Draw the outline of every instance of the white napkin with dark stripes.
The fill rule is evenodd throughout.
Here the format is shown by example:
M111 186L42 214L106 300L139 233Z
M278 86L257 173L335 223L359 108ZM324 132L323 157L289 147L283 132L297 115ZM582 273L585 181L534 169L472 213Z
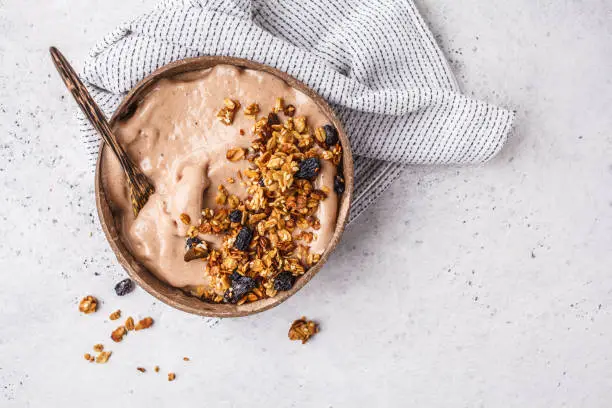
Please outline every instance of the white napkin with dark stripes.
M455 164L484 162L494 156L504 144L515 116L512 112L462 95L446 60L411 0L167 0L160 3L154 10L120 26L97 45L86 62L82 75L93 96L110 117L127 91L156 69L174 60L204 55L221 55L245 58L275 67L290 74L310 86L331 103L348 132L355 157L355 196L350 220L356 219L398 176L406 164ZM92 155L97 153L99 138L94 129L83 119L82 130Z

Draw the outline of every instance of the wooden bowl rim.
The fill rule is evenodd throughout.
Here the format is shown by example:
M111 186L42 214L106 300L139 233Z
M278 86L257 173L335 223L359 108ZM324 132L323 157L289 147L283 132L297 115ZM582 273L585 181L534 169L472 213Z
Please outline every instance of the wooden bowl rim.
M312 99L337 129L343 149L343 169L345 180L345 191L340 200L336 228L328 246L322 255L320 261L297 280L291 290L278 293L275 297L241 305L221 304L208 303L169 285L161 280L134 259L121 240L116 230L110 208L105 195L101 179L101 171L104 142L100 144L96 166L95 179L95 195L98 214L103 231L118 261L133 280L147 292L167 305L186 312L207 317L241 317L265 311L280 304L296 293L318 273L339 243L348 220L354 185L354 177L353 160L349 140L341 123L326 100L305 84L288 74L270 66L246 59L222 56L203 56L175 61L158 69L138 83L124 98L110 120L111 128L132 103L139 100L147 94L151 85L163 78L173 77L183 73L201 70L224 64L266 72L278 77L294 88L304 93Z

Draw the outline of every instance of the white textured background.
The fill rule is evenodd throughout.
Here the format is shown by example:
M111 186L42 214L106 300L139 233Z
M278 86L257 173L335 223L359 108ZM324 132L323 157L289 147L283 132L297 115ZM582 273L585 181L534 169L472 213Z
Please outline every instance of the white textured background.
M609 0L463 0L418 0L418 5L450 60L464 89L471 94L518 110L517 126L502 155L480 168L411 168L347 233L343 243L324 270L300 293L276 309L257 316L222 322L211 330L201 318L185 315L164 306L139 289L126 298L116 298L111 287L125 274L116 264L96 221L92 175L72 114L73 107L47 56L47 47L54 43L78 66L95 41L123 20L151 7L155 0L0 0L0 406L35 407L77 406L330 407L378 406L535 407L609 407L612 396L612 5ZM117 308L136 316L152 315L157 321L153 330L128 336L123 343L110 345L108 314ZM290 321L303 314L321 321L322 332L306 347L285 339ZM87 364L81 355L101 340L115 352L106 366ZM82 317L76 310L78 299L89 292L104 300L99 314ZM139 374L134 367L160 365L163 372ZM178 373L175 383L165 381L168 370Z

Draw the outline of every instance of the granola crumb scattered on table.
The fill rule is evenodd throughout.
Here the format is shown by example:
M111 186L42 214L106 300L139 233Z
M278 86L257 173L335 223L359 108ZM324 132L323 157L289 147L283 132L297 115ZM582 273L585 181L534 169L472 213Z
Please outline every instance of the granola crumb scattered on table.
M113 331L111 335L111 339L115 342L120 342L124 339L123 338L127 333L127 329L123 326L119 326Z
M154 322L152 318L150 317L145 317L145 318L141 320L136 324L135 329L137 331L141 330L146 329L152 326Z
M146 371L146 369L142 367L137 367L137 370L141 372L141 373L145 373Z
M101 363L99 364L105 363L108 361L112 353L111 351L104 351L100 353L99 353L95 360L96 362L97 363Z
M174 381L176 377L175 373L171 372L169 373L168 374L168 381Z
M103 345L98 343L93 346L93 350L96 352L102 352L104 350L104 346Z
M135 329L134 321L132 317L130 316L126 319L125 324L125 328L129 331L131 331Z
M190 361L190 358L188 357L183 357L183 360L186 361Z
M80 311L85 314L90 314L96 312L97 308L98 302L96 298L90 295L88 295L83 298L80 302L79 307L79 311Z
M114 321L115 320L119 319L121 316L121 310L116 310L116 311L110 314L109 318Z
M90 353L85 353L84 355L84 359L91 362L92 361L92 357Z
M304 345L314 334L318 333L319 329L318 324L312 321L308 321L303 315L301 318L293 322L289 331L288 336L290 340L300 340Z
M157 364L154 368L154 370L157 374L160 370L159 365L158 367Z

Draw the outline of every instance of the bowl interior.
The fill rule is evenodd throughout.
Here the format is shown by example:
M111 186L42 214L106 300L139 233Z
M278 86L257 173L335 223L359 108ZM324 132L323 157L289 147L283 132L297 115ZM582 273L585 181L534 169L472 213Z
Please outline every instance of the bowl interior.
M274 68L251 61L232 57L207 56L174 62L159 69L140 82L124 99L110 120L111 128L118 119L130 113L130 108L147 94L151 86L160 79L173 77L177 75L209 68L219 64L226 64L270 73L280 78L294 88L304 93L310 97L338 130L339 136L343 149L343 158L342 163L346 185L345 190L340 200L336 228L332 238L320 261L299 278L291 290L278 293L275 297L241 305L208 303L169 285L162 281L135 260L122 241L115 225L114 219L101 182L101 168L102 158L105 152L101 145L96 168L95 183L96 205L103 230L118 260L132 278L149 293L163 302L178 309L195 314L212 317L238 317L264 311L281 303L298 291L319 271L339 242L348 219L350 204L353 192L353 161L348 138L340 122L327 102L315 92L304 84L289 75Z

